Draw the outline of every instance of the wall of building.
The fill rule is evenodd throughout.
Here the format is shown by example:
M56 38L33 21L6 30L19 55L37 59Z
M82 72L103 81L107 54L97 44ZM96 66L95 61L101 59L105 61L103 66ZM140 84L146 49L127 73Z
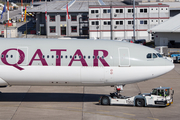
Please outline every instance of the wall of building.
M133 35L133 6L111 6L113 7L107 6L90 6L89 11L89 24L90 38L109 39L132 39ZM135 19L136 17L135 23L136 35L136 39L145 39L150 42L152 35L148 34L147 30L169 19L169 6L167 5L155 5L153 6L136 6L135 11Z
M83 30L89 27L88 22L88 13L76 13L78 12L69 13L70 19L68 19L66 12L60 12L58 13L48 13L47 16L47 29L46 27L45 18L45 14L43 13L38 13L36 14L36 18L37 24L36 25L37 35L40 31L40 34L46 34L46 28L47 30L47 35L50 36L78 36L83 34L83 35L85 34ZM40 24L44 25L44 27L41 27L40 29ZM87 19L83 19L84 17L85 15ZM86 34L87 35L90 33Z
M164 32L158 32L154 34L155 47L156 46L168 46L169 41L174 41L180 43L180 38L179 40L180 36L180 33L176 33Z

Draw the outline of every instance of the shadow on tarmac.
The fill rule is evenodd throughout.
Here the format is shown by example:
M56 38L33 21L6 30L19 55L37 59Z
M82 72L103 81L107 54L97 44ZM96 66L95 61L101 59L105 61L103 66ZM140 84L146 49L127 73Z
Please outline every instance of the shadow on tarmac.
M0 102L21 102L19 101L28 102L97 102L102 95L98 94L91 94L75 93L0 93Z

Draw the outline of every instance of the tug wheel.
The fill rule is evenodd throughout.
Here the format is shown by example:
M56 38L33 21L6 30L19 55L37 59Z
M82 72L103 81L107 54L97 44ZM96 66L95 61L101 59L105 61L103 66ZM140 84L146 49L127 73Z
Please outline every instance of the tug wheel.
M136 106L140 107L144 107L145 105L145 103L143 99L136 99L135 104Z
M101 100L101 104L104 105L110 105L110 102L109 97L105 96L103 96Z

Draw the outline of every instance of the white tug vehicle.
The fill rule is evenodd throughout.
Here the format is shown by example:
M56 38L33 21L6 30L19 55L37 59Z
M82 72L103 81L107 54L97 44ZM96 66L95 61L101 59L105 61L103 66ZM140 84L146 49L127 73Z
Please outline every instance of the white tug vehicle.
M110 93L110 95L101 96L99 102L102 105L131 105L140 107L151 106L168 106L172 104L173 102L173 98L174 90L171 89L173 88L167 87L161 87L161 86L157 88L152 89L152 92L150 93L142 93L144 94L139 93L139 95L133 96L132 97L122 96L119 92L123 90L123 86L117 86L116 88L116 92L114 93Z

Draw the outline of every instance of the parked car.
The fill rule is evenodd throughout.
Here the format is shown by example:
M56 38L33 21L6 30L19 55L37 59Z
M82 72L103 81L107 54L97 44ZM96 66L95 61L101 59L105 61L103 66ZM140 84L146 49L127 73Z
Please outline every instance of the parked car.
M144 39L139 39L137 40L133 43L145 45L146 44L146 40Z

